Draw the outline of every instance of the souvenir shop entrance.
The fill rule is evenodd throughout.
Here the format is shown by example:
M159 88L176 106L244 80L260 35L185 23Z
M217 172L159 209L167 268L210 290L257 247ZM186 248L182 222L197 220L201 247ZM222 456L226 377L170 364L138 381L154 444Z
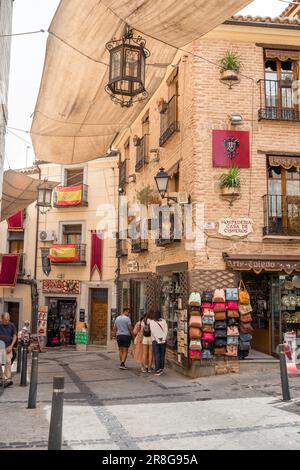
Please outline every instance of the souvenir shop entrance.
M53 347L65 345L75 345L76 312L77 304L76 299L54 298L50 298L48 302L49 309L47 323L47 347Z

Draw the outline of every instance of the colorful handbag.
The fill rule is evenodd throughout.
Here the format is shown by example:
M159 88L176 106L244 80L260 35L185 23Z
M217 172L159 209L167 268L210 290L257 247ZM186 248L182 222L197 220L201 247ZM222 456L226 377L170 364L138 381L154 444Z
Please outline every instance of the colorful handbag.
M215 357L216 356L225 356L226 354L226 349L227 351L226 347L216 347L214 350Z
M236 301L228 301L226 304L226 308L229 310L238 310L239 308L239 303Z
M229 345L227 346L227 350L226 354L227 356L236 357L238 354L238 346L234 345Z
M208 349L206 349L202 351L202 359L205 360L211 360L213 359L213 355L211 351Z
M189 326L192 327L201 328L202 326L202 321L201 316L191 316L189 323Z
M253 327L252 327L251 323L240 323L240 333L250 333L254 331Z
M214 333L210 332L204 332L203 335L203 341L209 343L213 343L215 339L215 337Z
M228 326L227 331L227 335L230 336L239 336L239 330L237 326Z
M241 315L247 314L252 312L252 310L253 310L251 305L249 304L247 305L240 305L239 307L239 311Z
M214 317L205 315L202 318L202 324L205 325L214 325Z
M243 342L249 343L251 342L253 337L252 336L250 333L241 333L240 336L240 341Z
M215 321L222 321L226 320L226 312L215 312Z
M214 292L213 298L213 302L220 302L225 303L226 298L224 289L216 289Z
M190 338L195 339L200 339L202 335L201 329L200 328L192 327L190 328L189 329L189 334Z
M228 318L231 318L238 319L240 315L239 316L239 311L237 310L227 310L227 314Z
M241 342L239 346L239 349L242 351L249 351L251 349L251 345L250 342Z
M203 332L207 332L212 333L214 332L214 328L213 325L203 325L202 330Z
M207 290L202 293L202 304L203 302L207 302L211 303L213 299L214 294L213 291L209 290Z
M210 302L202 302L202 305L201 305L203 309L208 308L208 309L212 309L212 303Z
M216 338L215 341L215 347L226 347L227 345L227 338Z
M225 321L216 321L215 323L215 327L216 331L218 329L226 329L227 327L227 322Z
M202 350L202 346L201 341L200 339L193 339L191 340L190 341L190 350L202 351L200 350Z
M202 355L201 351L191 350L190 349L189 356L191 360L201 360L202 356Z
M233 345L234 345L238 346L239 342L239 337L237 336L227 336L227 344L228 346Z
M250 314L242 315L241 314L240 321L243 323L251 323L253 320L251 314L249 313Z
M204 317L205 316L209 316L214 317L215 315L214 311L213 310L208 308L204 308L202 313Z
M243 305L247 305L250 304L250 295L246 288L246 287L243 281L241 279L239 287L239 303Z
M227 338L227 331L226 329L224 330L216 330L215 334L215 338Z
M214 303L213 308L214 312L221 312L226 311L226 304L224 303L216 302L218 303Z
M194 292L193 291L190 295L189 300L189 305L192 306L201 306L201 297L200 293Z
M225 290L226 296L226 300L229 301L238 301L239 297L238 292L238 288L226 288Z
M238 323L238 319L234 318L229 318L227 322L228 326L238 326L239 322Z

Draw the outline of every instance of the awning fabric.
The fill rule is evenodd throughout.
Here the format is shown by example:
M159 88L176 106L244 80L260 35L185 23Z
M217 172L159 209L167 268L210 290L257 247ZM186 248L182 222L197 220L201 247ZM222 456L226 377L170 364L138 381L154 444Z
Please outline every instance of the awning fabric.
M108 81L109 54L105 46L113 37L122 38L126 22L134 29L135 35L142 35L151 54L147 62L146 77L146 87L150 99L164 78L167 66L171 64L179 48L183 47L205 34L251 2L250 0L170 0L84 0L62 0L50 27L43 76L32 125L31 135L37 159L56 163L71 164L88 161L103 156L107 151L115 136L133 122L145 105L145 101L137 104L129 109L122 109L111 101L104 88Z
M300 157L282 156L269 156L269 165L272 167L282 167L286 169L287 170L292 168L296 168L300 169Z
M16 254L4 254L0 256L1 263L0 276L0 287L15 287L17 278L18 268L19 270L20 255Z
M1 222L17 212L25 208L32 203L37 200L37 189L40 183L39 179L35 179L14 170L9 170L4 173L1 206ZM53 189L58 183L56 182L47 182Z
M22 232L24 231L23 224L23 210L21 210L11 216L7 219L8 229L8 231L15 232Z
M300 256L282 255L248 255L230 254L224 253L223 257L227 267L236 271L253 271L257 274L260 274L262 272L284 272L290 275L294 272L300 272Z
M265 51L265 55L267 59L276 59L282 61L295 60L299 60L300 58L300 51L290 50L292 51L287 50L271 49L266 49Z

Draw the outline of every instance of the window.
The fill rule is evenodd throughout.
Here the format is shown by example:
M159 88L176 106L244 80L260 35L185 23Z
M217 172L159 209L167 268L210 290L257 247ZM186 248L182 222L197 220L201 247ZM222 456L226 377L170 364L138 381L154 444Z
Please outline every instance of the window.
M16 254L23 253L24 247L24 240L13 240L9 241L9 253L12 254Z
M169 193L178 193L179 191L179 182L180 176L179 171L175 173L171 176L171 178L169 182Z
M136 162L135 171L137 172L141 170L146 163L148 163L149 159L149 138L150 128L149 111L147 111L142 120L142 137L138 140L136 148Z
M84 182L84 168L76 168L72 169L66 169L65 172L65 186L69 187L70 186L75 186L82 185Z
M175 132L179 131L178 114L178 94L179 90L178 77L178 69L176 69L176 73L174 77L172 74L168 81L168 102L166 106L166 109L161 112L160 133L160 140L159 142L160 146L163 146Z
M81 244L82 242L82 224L75 224L65 225L65 223L62 227L62 243L66 245L71 244Z
M123 150L124 160L120 162L119 173L119 187L122 192L125 193L126 189L127 180L128 172L128 162L130 158L130 139L129 139L125 142L124 147L124 152Z

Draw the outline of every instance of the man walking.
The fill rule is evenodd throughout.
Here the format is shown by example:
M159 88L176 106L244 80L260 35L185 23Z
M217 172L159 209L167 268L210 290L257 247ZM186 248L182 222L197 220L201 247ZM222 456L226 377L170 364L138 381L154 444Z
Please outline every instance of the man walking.
M17 336L16 329L13 323L10 322L10 316L8 312L1 314L0 333L0 341L3 341L5 343L6 351L6 360L4 370L4 374L3 376L2 364L0 368L0 381L4 381L4 386L7 387L13 384L12 379L11 381L12 376L11 372L12 354L13 348L17 340Z
M128 352L131 342L133 332L133 328L129 316L129 309L124 309L122 314L117 317L115 321L114 328L114 333L116 337L119 349L120 365L120 369L126 370L127 368L125 364L127 358Z

